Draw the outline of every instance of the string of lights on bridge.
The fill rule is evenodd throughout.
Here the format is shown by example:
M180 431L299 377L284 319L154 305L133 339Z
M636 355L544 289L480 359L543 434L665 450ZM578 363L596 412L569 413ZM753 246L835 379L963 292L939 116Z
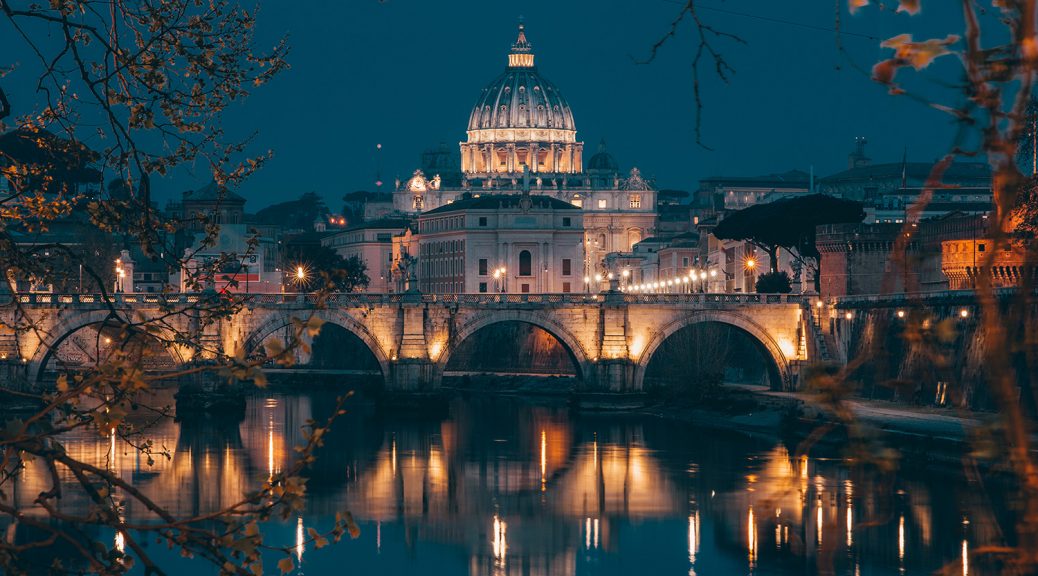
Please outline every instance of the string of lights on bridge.
M706 292L706 284L708 280L716 280L718 273L718 269L702 270L691 270L684 274L652 282L638 283L629 283L631 275L630 270L625 269L620 274L621 284L618 289L623 292L640 293L657 293L694 292L696 283L700 282L701 291ZM608 272L604 278L601 274L597 274L593 277L594 283L600 283L604 280L612 281L617 278L614 273ZM747 272L753 272L757 265L756 259L748 258L742 263ZM593 278L585 275L584 282L586 287L590 287ZM725 273L726 277L730 277L729 273Z

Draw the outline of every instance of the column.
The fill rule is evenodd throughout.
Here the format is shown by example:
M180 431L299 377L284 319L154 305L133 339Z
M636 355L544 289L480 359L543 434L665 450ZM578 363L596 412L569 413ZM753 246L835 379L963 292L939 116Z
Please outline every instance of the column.
M549 257L549 244L545 242L541 244L540 269L537 274L542 278L539 284L539 291L542 293L550 292L550 276L553 270L552 271L551 261Z
M548 281L545 292L553 292L560 289L555 288L554 281L561 273L561 263L556 261L554 253L554 242L550 242L545 244L547 251L547 261L548 273L546 274ZM572 263L571 265L571 273L572 271Z

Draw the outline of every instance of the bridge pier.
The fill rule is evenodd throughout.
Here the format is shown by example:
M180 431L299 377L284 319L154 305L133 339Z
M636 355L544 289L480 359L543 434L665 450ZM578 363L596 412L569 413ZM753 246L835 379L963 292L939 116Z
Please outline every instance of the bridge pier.
M640 392L636 387L634 375L635 365L629 358L621 358L609 359L601 358L593 363L595 370L594 376L595 380L586 382L588 390L616 393Z
M435 364L426 359L416 358L403 358L391 363L390 372L386 378L386 390L393 392L410 392L427 391L440 388L440 377Z

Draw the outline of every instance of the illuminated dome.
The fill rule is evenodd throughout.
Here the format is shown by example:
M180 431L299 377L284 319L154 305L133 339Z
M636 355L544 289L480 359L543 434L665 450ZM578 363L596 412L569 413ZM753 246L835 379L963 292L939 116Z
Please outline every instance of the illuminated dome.
M467 133L467 141L461 144L463 171L470 174L520 173L525 165L533 172L564 173L582 172L582 143L576 141L576 130L571 108L559 90L539 74L534 64L534 54L525 34L525 27L520 23L518 37L509 54L507 69L483 90L471 113Z

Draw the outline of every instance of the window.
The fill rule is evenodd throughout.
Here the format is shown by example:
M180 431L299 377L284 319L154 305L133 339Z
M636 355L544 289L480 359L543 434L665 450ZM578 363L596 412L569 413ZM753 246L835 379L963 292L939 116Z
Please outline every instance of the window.
M571 202L575 207L582 208L583 204L583 201L579 194L574 196Z
M488 286L487 282L480 282L479 285L479 292L482 293L486 293L488 290Z
M599 199L598 202L598 207L599 209L603 209L607 208L607 200L605 199Z
M562 259L562 275L567 276L571 275L571 259Z
M413 202L413 208L416 210L421 210L423 207L423 198L420 196L415 196Z
M376 237L376 241L381 242L390 242L391 240L391 233L377 233Z
M525 283L521 285L521 292L524 293L529 293L530 291L530 285Z
M487 225L487 217L479 217L479 218L478 222L480 227L486 227Z
M986 246L984 243L980 243L977 248L979 252L985 252L986 250Z
M631 194L629 197L630 208L641 208L641 194Z
M532 276L532 254L527 250L522 250L519 254L519 276Z
M571 283L569 282L563 282L562 287L563 294L564 293L570 293L571 291Z
M565 227L570 227L571 225L571 218L569 217L564 217L562 220L562 225Z
M688 257L683 257L682 260L682 266L686 268L689 267L690 262Z
M478 275L484 276L488 274L488 259L479 259L478 264Z

